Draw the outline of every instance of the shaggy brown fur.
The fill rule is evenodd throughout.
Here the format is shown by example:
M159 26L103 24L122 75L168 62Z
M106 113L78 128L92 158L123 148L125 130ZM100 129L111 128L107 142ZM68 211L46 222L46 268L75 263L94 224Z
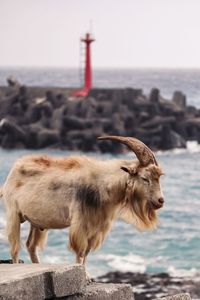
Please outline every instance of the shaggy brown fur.
M39 262L36 251L37 246L44 246L47 236L47 229L53 229L70 227L69 231L70 249L76 253L78 263L84 263L89 252L100 247L111 227L114 220L120 218L141 230L155 228L157 221L157 209L162 207L164 201L159 181L162 171L160 167L152 163L144 167L138 161L116 160L101 161L81 156L57 159L46 156L28 156L18 160L12 169L3 187L2 192L5 203L7 215L7 230L13 262L18 262L18 257L20 246L20 224L26 220L30 223L30 231L26 245L32 262Z
M52 159L51 159L46 156L42 157L35 157L33 158L33 162L34 162L39 165L46 167L49 167L51 165L52 161Z
M75 168L80 168L81 164L77 159L77 158L72 157L65 159L67 158L54 159L47 156L42 156L44 157L33 157L33 162L34 162L39 165L46 167L53 167L57 168L57 167L62 169L67 170Z
M18 188L22 186L24 184L23 181L20 180L16 182L16 188Z

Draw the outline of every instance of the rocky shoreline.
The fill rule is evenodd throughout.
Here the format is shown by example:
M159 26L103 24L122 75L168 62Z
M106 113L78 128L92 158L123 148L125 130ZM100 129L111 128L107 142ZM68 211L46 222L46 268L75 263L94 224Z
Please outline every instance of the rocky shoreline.
M130 284L133 289L134 300L149 300L156 299L186 293L190 294L191 299L200 299L200 272L193 277L185 277L171 276L167 273L140 273L126 272L114 271L98 277L93 280L94 282L99 283L125 284ZM12 264L11 258L6 260L0 260L0 264ZM18 261L24 265L24 260ZM28 265L31 267L31 264Z
M140 139L154 150L165 150L175 148L182 148L186 147L186 142L190 140L195 140L200 142L200 110L187 104L186 97L181 91L175 91L172 100L167 100L162 97L159 90L154 87L149 96L143 94L141 89L126 88L120 89L92 89L87 98L76 98L72 97L72 89L66 88L55 88L27 87L20 84L12 78L9 78L7 87L0 87L0 146L4 148L19 148L38 149L49 147L71 150L79 150L85 152L95 151L102 152L121 153L124 148L119 144L108 142L97 142L95 137L105 134L110 134L126 136L133 136Z
M113 283L127 283L132 285L135 298L135 300L150 300L163 297L174 295L181 293L189 293L192 299L200 299L200 273L194 277L187 277L189 278L181 277L177 277L171 276L167 273L141 273L123 272L119 272L110 272L102 276L97 278L96 281L101 282L108 283L112 282Z

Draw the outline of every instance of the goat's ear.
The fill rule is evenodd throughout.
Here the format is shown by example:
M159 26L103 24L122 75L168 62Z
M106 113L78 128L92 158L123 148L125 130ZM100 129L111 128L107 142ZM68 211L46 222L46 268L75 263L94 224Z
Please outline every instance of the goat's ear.
M128 166L130 167L125 166L121 166L121 169L126 172L130 174L131 175L136 175L137 173L137 168L135 167Z

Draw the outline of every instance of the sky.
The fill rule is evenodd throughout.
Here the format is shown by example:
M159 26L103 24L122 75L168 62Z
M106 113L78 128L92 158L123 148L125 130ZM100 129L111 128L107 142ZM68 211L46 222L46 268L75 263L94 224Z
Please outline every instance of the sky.
M80 53L80 37L90 29L97 40L92 45L92 63L95 68L200 68L200 0L0 0L0 66L49 67L79 67Z

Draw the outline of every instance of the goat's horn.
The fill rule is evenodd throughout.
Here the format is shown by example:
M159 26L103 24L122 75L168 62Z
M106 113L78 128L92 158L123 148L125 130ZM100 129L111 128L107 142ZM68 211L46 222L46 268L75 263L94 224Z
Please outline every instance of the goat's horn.
M124 144L130 148L135 154L137 157L139 161L142 166L146 166L152 163L158 165L158 164L153 153L144 143L139 140L135 138L130 137L112 136L103 136L96 138L99 140L110 140L117 141Z

